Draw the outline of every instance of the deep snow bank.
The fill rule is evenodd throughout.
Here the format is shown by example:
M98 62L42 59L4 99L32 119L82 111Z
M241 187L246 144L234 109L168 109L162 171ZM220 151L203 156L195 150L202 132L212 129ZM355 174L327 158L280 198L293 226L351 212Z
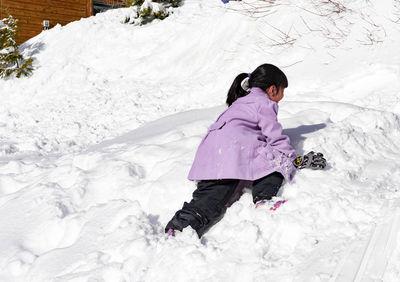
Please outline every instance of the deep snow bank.
M278 1L259 18L245 1L224 5L218 1L190 0L164 21L140 27L121 24L130 9L116 10L45 32L25 44L25 52L35 55L37 70L29 79L0 81L0 153L0 280L11 281L345 281L372 279L397 282L400 273L399 256L399 200L400 74L398 6L390 1L348 1L337 11L331 4L324 6L318 1L299 1L295 4ZM176 210L190 197L195 185L185 179L195 151L208 126L222 110L226 92L235 74L250 71L263 62L271 62L282 67L289 78L289 86L280 105L279 118L299 154L312 150L322 150L331 164L326 171L300 171L296 177L296 183L282 187L281 196L289 200L278 211L255 210L248 192L227 211L226 216L200 241L189 228L178 237L165 240L163 227ZM253 1L253 4L267 5L265 1Z

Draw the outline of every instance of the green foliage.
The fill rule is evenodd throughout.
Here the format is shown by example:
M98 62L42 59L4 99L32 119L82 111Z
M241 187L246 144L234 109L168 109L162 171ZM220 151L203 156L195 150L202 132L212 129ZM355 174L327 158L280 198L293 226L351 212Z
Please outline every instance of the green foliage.
M18 29L18 21L14 20L12 16L11 16L0 21L0 78L8 77L15 73L17 78L24 76L28 76L32 73L33 69L33 58L25 59L19 51L18 46L15 39Z
M171 5L173 7L177 7L181 4L182 0L165 0L167 1L162 1L165 2L167 4Z
M140 9L138 13L140 17L145 19L153 16L153 10L151 6L148 6L148 7L141 9Z
M144 0L127 0L126 3L128 6L141 6L144 2Z
M24 61L22 65L16 70L16 74L17 78L20 78L22 76L26 76L24 77L31 75L34 69L32 63L33 65L33 58L28 58L28 59Z
M178 7L182 2L182 0L160 0L156 1L156 0L152 1L136 0L128 0L126 3L130 6L137 7L137 14L134 20L129 17L125 18L124 23L129 23L138 24L142 25L150 22L155 19L159 19L162 20L169 16L172 11L169 7ZM157 5L155 9L153 5Z
M154 13L154 17L161 20L166 19L164 18L168 17L169 13L165 10L161 10L159 11Z

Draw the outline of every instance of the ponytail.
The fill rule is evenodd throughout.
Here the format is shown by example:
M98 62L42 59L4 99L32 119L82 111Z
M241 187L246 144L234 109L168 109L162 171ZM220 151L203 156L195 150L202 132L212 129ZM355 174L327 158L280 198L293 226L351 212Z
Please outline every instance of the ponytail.
M277 67L271 64L263 64L256 68L251 74L243 73L239 74L234 80L228 92L226 103L230 107L238 98L246 96L249 93L243 88L242 84L247 77L249 77L245 84L250 89L253 87L257 87L265 90L274 84L278 88L284 88L288 87L288 81L286 75Z
M226 102L229 107L234 101L236 101L238 98L246 96L249 93L243 89L241 83L242 85L243 80L247 78L249 74L245 73L241 73L235 78L228 92Z

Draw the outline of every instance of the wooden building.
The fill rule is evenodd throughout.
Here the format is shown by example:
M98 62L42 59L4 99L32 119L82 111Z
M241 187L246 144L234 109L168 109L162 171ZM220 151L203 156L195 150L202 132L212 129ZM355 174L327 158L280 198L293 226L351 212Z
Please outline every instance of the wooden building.
M102 11L113 8L125 7L125 0L0 0L0 20L11 15L19 21L19 32L17 36L17 42L20 44L29 39L39 34L43 29L52 27L58 24L64 25L84 17L88 17Z

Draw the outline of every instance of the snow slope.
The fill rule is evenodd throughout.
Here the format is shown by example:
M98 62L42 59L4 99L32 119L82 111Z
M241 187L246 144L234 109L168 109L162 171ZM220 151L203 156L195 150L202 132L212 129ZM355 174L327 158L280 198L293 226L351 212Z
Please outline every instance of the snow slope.
M24 53L34 55L37 69L31 78L0 80L0 281L326 281L398 281L400 276L400 198L399 194L400 170L400 54L400 4L396 1L331 1L323 5L322 1L240 1L224 5L218 0L188 0L165 21L139 26L121 24L131 9L115 10L44 32L24 44ZM326 171L303 170L297 173L294 184L284 184L280 196L289 200L275 212L254 208L249 190L227 212L224 218L201 239L189 228L177 237L166 238L163 233L164 226L183 202L189 200L195 186L186 177L197 147L209 125L225 107L224 98L232 80L239 72L249 72L266 61L282 67L289 79L289 86L280 105L279 118L299 155L314 150L323 151L330 165ZM261 14L253 11L256 5L268 5Z

